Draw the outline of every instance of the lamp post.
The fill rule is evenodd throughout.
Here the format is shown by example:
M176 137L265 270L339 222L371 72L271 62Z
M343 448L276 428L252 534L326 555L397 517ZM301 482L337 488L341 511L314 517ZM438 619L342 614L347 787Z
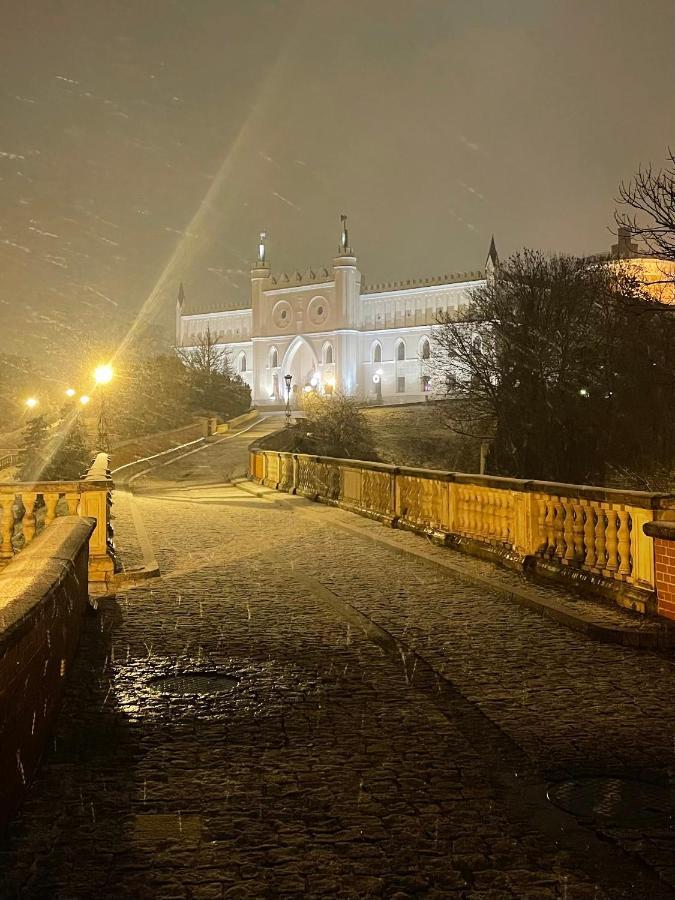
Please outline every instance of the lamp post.
M285 416L286 426L290 426L291 422L290 392L291 392L292 374L285 374L284 379L286 386L286 405Z
M375 387L376 397L376 403L381 406L382 400L382 388L381 379L383 373L381 369L378 369L372 378Z
M106 402L107 396L105 387L112 381L113 373L112 365L104 364L97 367L94 372L94 379L95 383L100 389L100 407L97 434L97 439L98 449L108 453L110 449L109 440L108 423L106 413Z

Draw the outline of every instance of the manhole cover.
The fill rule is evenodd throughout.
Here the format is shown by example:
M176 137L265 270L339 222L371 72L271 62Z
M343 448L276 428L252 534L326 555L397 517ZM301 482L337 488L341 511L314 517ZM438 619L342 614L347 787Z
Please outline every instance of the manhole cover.
M218 672L188 672L177 675L161 676L152 680L149 685L158 692L169 694L183 694L187 695L221 693L232 690L238 683L236 679Z
M577 817L609 821L638 822L671 820L673 816L673 791L668 785L659 785L637 780L600 777L590 777L554 784L547 790L547 797L553 804Z

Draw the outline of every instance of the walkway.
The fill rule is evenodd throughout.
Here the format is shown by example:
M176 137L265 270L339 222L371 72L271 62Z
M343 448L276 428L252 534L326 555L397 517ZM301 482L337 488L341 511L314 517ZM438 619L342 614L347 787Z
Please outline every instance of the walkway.
M246 442L243 437L202 451L138 481L136 503L163 575L105 602L90 616L54 744L2 857L7 875L0 896L71 898L369 897L512 898L662 898L675 896L674 840L667 821L597 820L588 829L545 799L548 782L588 773L660 779L673 772L675 667L671 657L596 643L404 551L420 545L420 538L296 498L214 483L243 471ZM151 679L183 671L227 672L237 683L230 692L207 695L160 693ZM117 540L134 545L131 522L125 522ZM395 534L400 548L379 541Z

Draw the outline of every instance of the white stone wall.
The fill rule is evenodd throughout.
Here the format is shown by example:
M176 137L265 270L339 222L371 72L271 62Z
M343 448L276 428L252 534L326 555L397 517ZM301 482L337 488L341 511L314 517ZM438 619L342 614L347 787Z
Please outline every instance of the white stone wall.
M378 397L372 376L380 377L382 402L389 403L423 400L425 396L423 381L428 365L423 358L423 341L428 339L433 353L432 330L439 314L454 314L469 302L469 290L485 282L478 279L441 284L421 285L361 294L361 277L354 257L337 257L329 279L316 280L298 275L273 278L266 268L255 270L252 279L252 308L182 316L177 330L184 347L196 342L208 327L219 342L227 346L233 367L251 387L256 405L278 404L285 400L284 374L293 374L293 400L298 402L305 384L312 380L317 390L330 388L373 401ZM379 345L381 358L375 362L374 348ZM246 371L241 369L243 355L246 359ZM403 345L402 359L397 348Z

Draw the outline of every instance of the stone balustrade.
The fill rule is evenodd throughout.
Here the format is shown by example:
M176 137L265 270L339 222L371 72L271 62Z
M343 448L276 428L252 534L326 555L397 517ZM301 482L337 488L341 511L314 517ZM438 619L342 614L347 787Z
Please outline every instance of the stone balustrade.
M95 590L105 590L112 580L114 572L114 558L113 535L110 520L113 484L108 469L108 455L100 452L85 475L78 481L0 482L0 570L59 517L78 515L96 519L96 526L89 540L89 584Z
M273 488L333 503L386 522L431 535L444 543L555 579L568 578L572 583L610 596L620 604L644 613L656 611L653 543L642 530L646 523L675 515L675 495L445 472L250 448L250 476Z

